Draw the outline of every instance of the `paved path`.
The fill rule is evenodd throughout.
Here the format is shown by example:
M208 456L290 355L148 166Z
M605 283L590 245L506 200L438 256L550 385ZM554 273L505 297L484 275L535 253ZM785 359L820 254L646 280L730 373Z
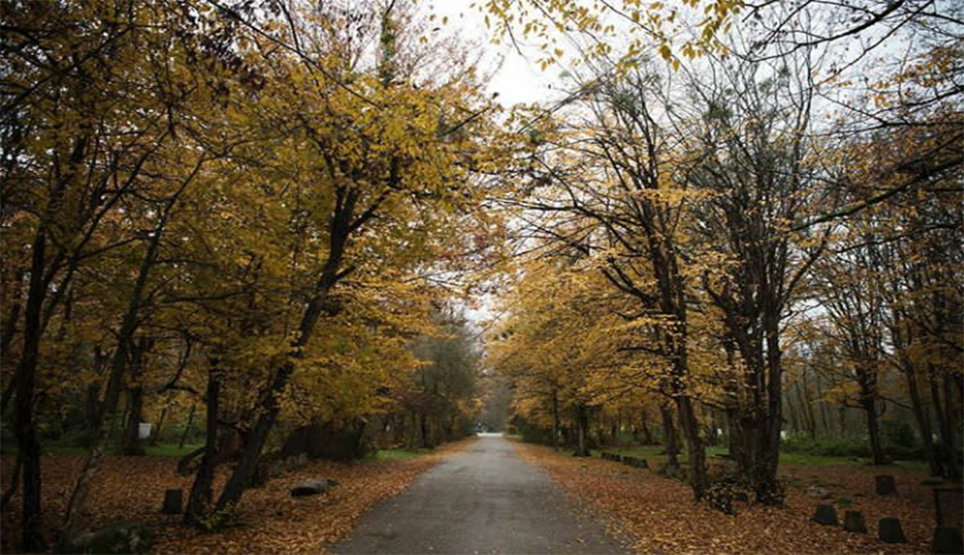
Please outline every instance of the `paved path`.
M503 553L512 554L577 553L627 553L626 549L608 536L600 525L574 516L573 504L550 478L535 467L520 460L510 442L498 435L485 435L463 452L450 456L418 478L406 492L379 505L362 518L350 537L329 549L335 554L423 554Z

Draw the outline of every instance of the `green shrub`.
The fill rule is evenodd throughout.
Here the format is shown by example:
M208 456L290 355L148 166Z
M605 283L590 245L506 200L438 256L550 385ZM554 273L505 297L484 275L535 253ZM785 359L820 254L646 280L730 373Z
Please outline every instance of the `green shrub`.
M782 442L781 447L784 452L823 456L846 457L869 457L871 453L869 442L864 440L852 439L812 438L805 436L793 436Z
M802 454L818 456L871 458L872 454L869 440L850 438L843 439L827 438L811 438L807 436L793 436L781 442L781 450L786 453ZM882 448L885 454L896 459L922 459L922 449L917 441L912 428L906 422L886 421L887 426L882 421L882 431L881 436Z

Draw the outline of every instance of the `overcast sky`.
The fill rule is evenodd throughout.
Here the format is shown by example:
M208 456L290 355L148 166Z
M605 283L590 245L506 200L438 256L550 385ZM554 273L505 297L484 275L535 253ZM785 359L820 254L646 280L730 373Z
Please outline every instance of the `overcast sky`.
M536 61L539 57L537 48L521 39L518 44L519 51L511 44L496 45L490 41L491 32L486 29L483 16L479 10L471 7L472 0L435 0L430 2L419 0L424 9L440 17L449 17L446 26L467 40L478 42L484 50L484 70L495 70L487 87L490 93L498 93L497 101L507 107L517 103L526 103L550 101L561 96L557 88L552 87L562 69L556 66L544 72L540 70Z

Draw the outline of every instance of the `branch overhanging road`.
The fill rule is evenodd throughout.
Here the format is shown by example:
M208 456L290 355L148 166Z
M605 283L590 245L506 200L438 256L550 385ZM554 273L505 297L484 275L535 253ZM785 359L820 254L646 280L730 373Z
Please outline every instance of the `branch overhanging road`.
M626 548L606 533L602 525L583 516L576 516L575 503L544 473L519 459L511 442L499 435L488 434L481 437L465 451L450 456L418 478L406 492L379 505L361 519L349 538L329 549L336 554L447 554L480 553L540 554L546 553L575 554L629 553Z

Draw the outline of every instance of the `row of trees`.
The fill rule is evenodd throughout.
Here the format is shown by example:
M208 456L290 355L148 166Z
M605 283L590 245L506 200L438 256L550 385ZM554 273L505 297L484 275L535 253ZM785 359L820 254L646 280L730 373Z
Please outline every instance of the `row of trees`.
M823 400L862 411L874 463L884 463L879 417L889 408L907 408L932 473L960 478L962 394L964 390L964 267L962 263L962 97L956 87L964 57L956 38L959 19L908 48L899 67L856 84L826 59L841 53L822 41L774 41L763 51L741 39L741 30L717 34L702 56L677 56L662 50L666 65L629 46L625 50L584 48L583 68L571 74L573 93L552 113L527 118L528 149L513 168L526 185L504 203L518 218L520 248L529 254L515 274L503 308L508 315L493 338L492 362L513 384L516 415L555 444L563 426L578 455L587 455L593 419L601 432L611 425L645 431L647 415L659 415L671 466L677 465L680 439L686 446L689 481L698 500L710 485L704 449L724 427L738 476L750 485L760 503L782 503L783 489L777 477L781 438L787 427L788 409L815 432L813 411ZM584 12L572 13L560 5L553 15L572 24L571 41L598 45L596 32L612 32Z
M282 1L226 3L119 0L107 2L5 2L2 30L2 286L3 415L15 434L17 472L3 505L20 486L23 551L44 549L43 525L60 530L59 547L66 550L85 528L84 505L121 413L127 412L121 452L139 454L137 426L151 413L172 421L187 408L204 420L205 442L187 508L186 521L210 528L230 513L254 478L263 451L278 443L277 423L340 422L378 414L417 414L423 445L457 436L476 409L473 376L476 368L462 324L451 313L451 290L443 279L460 265L483 262L491 249L475 240L496 225L481 209L485 182L472 176L490 164L483 143L490 108L463 48L428 39L411 9L392 3L347 7ZM77 411L83 413L89 453L64 515L42 514L41 439ZM220 492L213 491L215 470L233 458L230 476Z

